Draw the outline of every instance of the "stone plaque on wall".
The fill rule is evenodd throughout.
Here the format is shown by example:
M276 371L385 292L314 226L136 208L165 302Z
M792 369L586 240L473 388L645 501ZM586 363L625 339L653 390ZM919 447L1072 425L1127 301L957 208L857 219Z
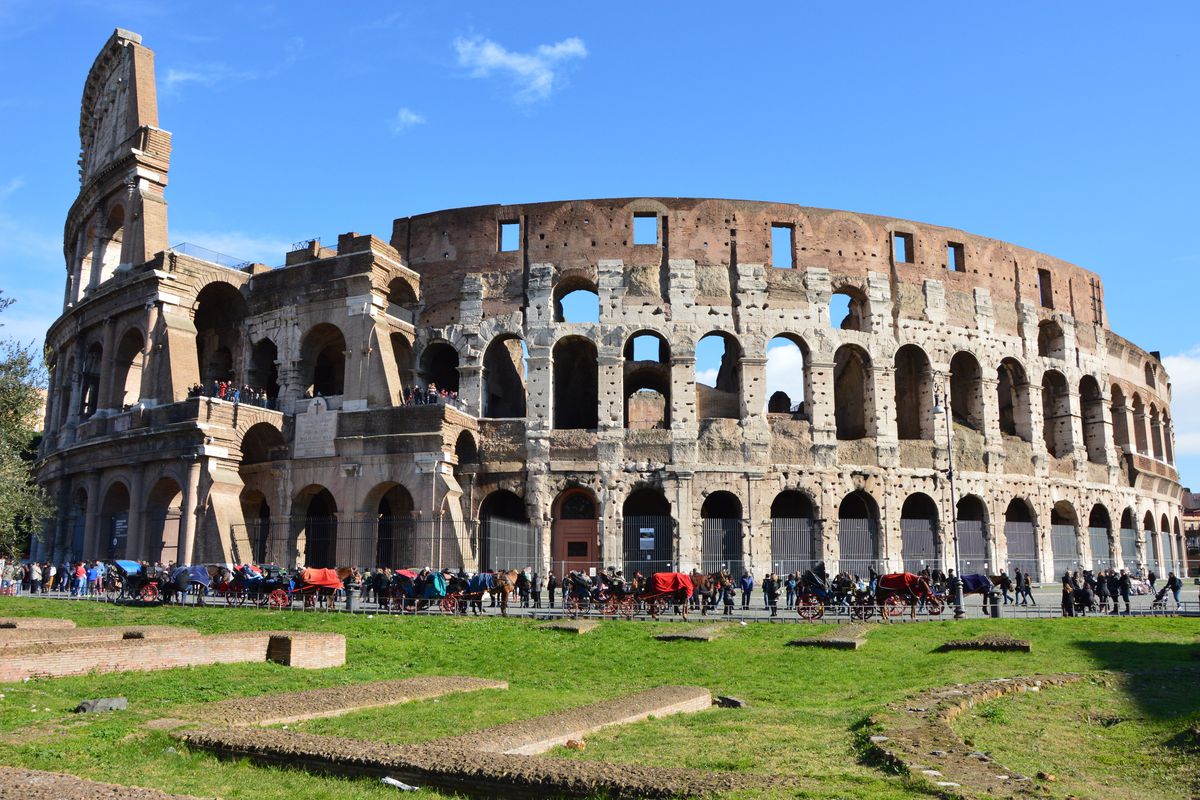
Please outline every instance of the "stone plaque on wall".
M335 441L337 430L337 411L329 410L326 401L322 398L316 398L308 402L305 412L296 414L295 443L295 458L310 458L335 456Z

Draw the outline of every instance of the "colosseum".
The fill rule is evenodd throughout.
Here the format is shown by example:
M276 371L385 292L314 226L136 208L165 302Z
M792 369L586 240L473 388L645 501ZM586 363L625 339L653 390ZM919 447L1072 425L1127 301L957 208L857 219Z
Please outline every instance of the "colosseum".
M818 562L856 571L962 565L964 571L1028 570L1043 580L1075 567L1166 568L1181 562L1181 490L1174 463L1169 380L1158 357L1109 330L1100 276L1054 257L954 229L857 213L738 199L635 198L476 206L396 219L387 240L356 233L299 243L278 266L239 263L195 247L169 244L165 197L172 136L158 126L153 54L133 32L115 31L85 80L81 116L80 192L65 222L66 288L63 311L46 336L53 371L38 476L57 501L57 515L37 547L45 557L332 565L576 569L624 563L626 570L717 568L788 571ZM787 351L789 393L768 390L768 352Z

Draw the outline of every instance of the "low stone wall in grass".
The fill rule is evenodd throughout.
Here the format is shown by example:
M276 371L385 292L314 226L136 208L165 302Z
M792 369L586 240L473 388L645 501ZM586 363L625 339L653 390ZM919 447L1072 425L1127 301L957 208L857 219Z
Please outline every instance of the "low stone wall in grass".
M68 628L54 629L30 628L0 629L0 653L8 654L34 645L71 646L118 641L129 639L158 640L196 639L200 637L199 631L185 627L165 625L135 625L131 626L111 626L84 628Z
M36 770L0 766L0 797L20 798L20 800L62 800L66 798L88 798L92 800L197 800L191 796L171 794L159 790L128 786L123 786L86 780L72 775Z
M71 629L76 627L76 623L69 619L38 617L0 617L0 631L12 629Z

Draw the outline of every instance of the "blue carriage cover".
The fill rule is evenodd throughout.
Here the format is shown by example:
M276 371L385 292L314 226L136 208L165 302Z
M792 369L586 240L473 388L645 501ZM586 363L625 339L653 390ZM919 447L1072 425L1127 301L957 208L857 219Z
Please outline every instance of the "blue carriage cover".
M969 593L983 593L991 591L993 584L988 576L981 574L970 574L962 576L963 591Z
M197 583L202 585L207 588L211 586L211 579L206 567L198 565L180 566L175 568L170 574L170 581L175 584L182 575L186 575L188 583Z
M431 573L424 588L424 592L423 596L427 599L444 597L446 594L446 583L444 575L439 572Z
M467 585L467 591L471 593L477 593L487 591L495 588L495 576L491 573L478 573L470 578Z
M137 574L141 569L141 565L139 562L130 560L115 560L113 563L122 571L128 575Z

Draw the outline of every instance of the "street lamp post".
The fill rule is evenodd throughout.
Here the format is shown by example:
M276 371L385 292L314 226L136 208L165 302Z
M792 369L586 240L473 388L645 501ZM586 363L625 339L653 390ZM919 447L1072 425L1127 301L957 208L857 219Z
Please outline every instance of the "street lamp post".
M965 616L959 555L959 538L957 530L957 500L954 471L951 414L947 397L944 389L935 390L935 403L932 411L935 416L943 415L945 420L948 462L948 466L944 473L948 477L950 494L951 530L954 567L950 582L954 607L954 619L961 619Z

